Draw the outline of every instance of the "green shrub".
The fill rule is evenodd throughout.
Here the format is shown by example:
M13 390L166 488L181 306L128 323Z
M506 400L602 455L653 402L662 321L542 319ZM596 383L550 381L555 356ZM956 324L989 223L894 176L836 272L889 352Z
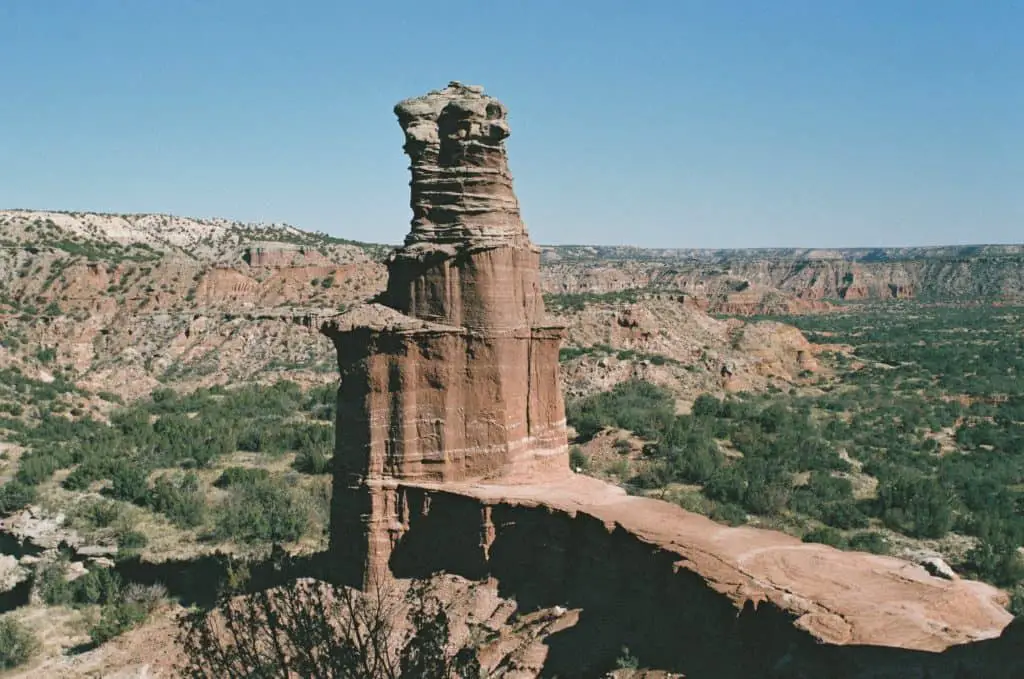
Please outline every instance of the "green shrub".
M183 528L193 528L200 525L203 521L206 509L205 497L200 487L198 478L194 472L184 474L164 475L157 478L148 493L146 503L153 510L163 514L177 526Z
M889 545L881 533L873 531L865 531L852 535L849 539L848 545L850 549L857 551L862 551L877 554L887 554L889 551Z
M27 485L37 485L49 479L57 469L70 465L72 461L70 453L65 450L57 448L58 449L34 450L22 456L19 462L19 468L16 476L17 480Z
M115 501L101 499L86 503L79 508L78 516L92 527L102 528L110 526L116 522L123 515L123 507Z
M813 529L805 534L802 539L806 543L819 543L838 548L844 547L846 543L842 533L835 529L827 526L823 526L818 528Z
M611 391L572 401L567 407L567 420L576 430L580 440L587 441L605 427L616 427L629 430L646 439L655 439L672 424L675 418L674 409L674 399L668 391L650 383L638 380L617 384Z
M746 513L741 506L726 502L716 502L712 507L709 515L713 520L733 526L745 525L748 518Z
M1015 617L1024 619L1024 585L1018 585L1011 593L1008 609Z
M0 617L0 669L9 669L21 666L28 662L39 649L40 644L34 633L22 623L10 616Z
M933 479L909 474L900 473L880 483L878 491L878 502L883 520L891 527L913 537L942 538L952 526L954 520L949 492Z
M23 414L24 410L23 406L21 404L12 402L0 403L0 412L5 412L15 417L19 417Z
M575 469L586 470L588 465L588 458L579 446L571 446L569 453L569 459L570 467L575 470Z
M38 494L37 489L33 486L26 485L17 480L10 480L0 488L0 514L6 515L20 510L35 502Z
M325 453L323 447L318 446L314 446L300 451L296 457L293 464L294 468L298 471L309 474L324 474L330 472L331 463L332 457Z
M217 512L215 534L222 539L232 539L247 543L276 542L292 542L298 540L308 528L310 518L308 508L302 505L291 490L276 479L229 487L230 495Z
M148 537L140 531L129 529L118 532L115 536L118 544L119 550L135 550L143 548L148 544Z
M638 658L632 654L627 646L622 646L620 655L615 659L615 668L619 670L635 670L639 669L640 663Z
M73 602L78 605L85 605L96 604L105 605L115 601L119 598L122 587L121 578L116 572L106 568L94 568L68 584L73 593Z
M964 567L977 578L990 582L1001 587L1008 587L1024 581L1024 560L1018 551L1016 542L1005 539L983 539L967 554Z
M119 601L102 606L99 620L89 627L88 633L93 644L99 645L124 633L145 621L149 613L144 604L139 602Z
M146 497L148 490L148 475L145 469L131 462L119 465L112 474L112 481L111 494L114 498L134 503L141 503Z
M219 488L228 488L241 485L249 485L269 479L270 475L268 469L233 466L225 468L221 475L213 484Z
M36 587L43 601L49 605L70 605L74 602L75 594L73 587L66 579L65 574L67 566L67 560L60 559L55 561L45 562L38 566L35 575Z

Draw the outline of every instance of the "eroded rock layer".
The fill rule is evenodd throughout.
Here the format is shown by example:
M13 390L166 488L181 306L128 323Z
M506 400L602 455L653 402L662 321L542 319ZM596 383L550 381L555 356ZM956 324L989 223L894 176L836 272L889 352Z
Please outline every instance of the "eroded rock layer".
M534 481L568 475L565 417L558 372L558 352L564 329L546 321L539 280L539 252L529 239L520 217L503 143L509 133L504 106L475 87L452 83L445 89L399 103L395 110L406 138L405 149L411 160L412 226L405 245L388 257L389 283L378 304L363 305L320 323L320 328L336 345L341 376L332 516L332 548L338 562L354 569L346 579L365 581L376 569L383 569L401 529L394 485L397 481L455 482L490 479Z

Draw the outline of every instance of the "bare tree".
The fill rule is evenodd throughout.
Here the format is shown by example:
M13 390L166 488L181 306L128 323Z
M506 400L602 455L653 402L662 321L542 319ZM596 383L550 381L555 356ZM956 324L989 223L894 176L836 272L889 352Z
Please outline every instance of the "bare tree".
M423 585L413 585L403 597L394 587L378 584L368 594L313 579L300 579L275 588L241 596L223 596L212 611L193 610L182 616L178 640L187 657L181 674L197 679L283 679L312 677L328 679L448 679L454 677L477 679L482 671L475 650L470 646L452 648L449 619L440 600Z

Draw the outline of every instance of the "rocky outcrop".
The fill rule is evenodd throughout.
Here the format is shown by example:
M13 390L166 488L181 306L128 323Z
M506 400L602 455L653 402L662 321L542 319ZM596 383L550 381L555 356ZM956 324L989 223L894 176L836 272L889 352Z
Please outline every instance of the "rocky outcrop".
M726 527L665 502L633 496L595 479L576 476L540 485L468 484L398 484L398 519L406 528L390 564L401 577L425 577L439 570L497 583L499 592L516 600L521 613L557 605L580 611L573 627L549 636L543 676L598 676L613 665L625 644L642 665L696 677L826 677L1015 676L991 671L1000 667L983 656L972 659L955 645L994 639L1010 621L998 590L982 583L933 577L924 567L891 557L840 551L772 531ZM980 663L988 672L954 675L958 663L968 668Z
M315 249L288 244L268 242L255 242L248 245L242 252L242 259L253 268L267 267L272 268L303 266L329 266L333 264L331 260Z
M924 567L894 558L841 552L772 531L725 527L659 500L631 497L619 488L570 472L557 356L564 329L545 320L538 275L539 257L519 217L502 144L508 133L504 108L479 89L454 84L396 107L411 161L413 222L404 246L388 257L389 280L379 300L336 315L307 318L335 342L340 373L328 570L332 578L364 586L379 577L427 577L440 570L495 584L502 596L513 596L521 612L574 609L573 622L549 637L542 674L592 677L611 667L625 643L648 665L694 676L824 676L838 665L850 670L845 676L907 676L916 659L888 675L873 674L875 661L858 665L862 648L879 645L932 653L958 643L996 637L1009 621L998 590L980 583L932 577ZM797 330L778 324L722 323L671 300L667 303L722 331L766 369L781 348L795 348L792 371L816 370L812 348ZM649 307L634 305L610 311L598 326L644 347L659 347L661 334Z
M411 163L412 227L404 246L387 257L388 284L378 303L359 306L318 323L336 345L341 376L332 520L332 549L339 563L361 571L348 573L351 580L363 580L387 565L391 545L399 536L393 487L395 481L453 482L500 478L539 479L568 473L564 408L558 375L558 352L564 329L546 320L539 282L539 251L530 241L519 214L503 142L509 133L504 106L478 88L452 82L447 88L399 103L395 108Z

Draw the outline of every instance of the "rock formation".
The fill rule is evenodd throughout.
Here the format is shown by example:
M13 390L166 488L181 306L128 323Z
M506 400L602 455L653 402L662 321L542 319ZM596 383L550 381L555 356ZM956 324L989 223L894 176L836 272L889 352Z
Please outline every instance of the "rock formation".
M364 586L380 576L423 578L440 571L494 583L526 612L552 606L578 613L575 625L547 639L543 672L565 676L598 676L627 643L646 663L692 676L819 676L835 667L850 667L849 676L879 676L873 645L934 653L959 643L996 637L1009 621L998 590L980 583L931 577L924 568L893 558L843 552L767 530L725 527L662 501L628 496L622 489L569 472L563 402L559 386L558 348L565 329L545 322L538 275L539 257L519 217L502 142L508 134L505 107L476 88L455 84L396 106L411 161L413 225L404 245L388 258L388 285L376 303L361 305L339 315L307 319L335 342L340 370L328 577ZM919 676L922 658L899 658L900 668L884 676ZM616 322L625 331L641 330L642 315L628 313Z
M384 565L399 531L393 489L395 481L454 482L481 479L534 479L568 473L564 408L558 376L558 352L564 329L545 320L539 281L539 250L531 243L519 213L503 142L509 133L504 106L481 89L453 82L445 89L403 101L395 107L411 163L412 228L403 246L388 256L388 284L378 303L363 305L323 322L320 328L336 345L341 375L332 522L332 548L340 562L363 568L362 579Z

